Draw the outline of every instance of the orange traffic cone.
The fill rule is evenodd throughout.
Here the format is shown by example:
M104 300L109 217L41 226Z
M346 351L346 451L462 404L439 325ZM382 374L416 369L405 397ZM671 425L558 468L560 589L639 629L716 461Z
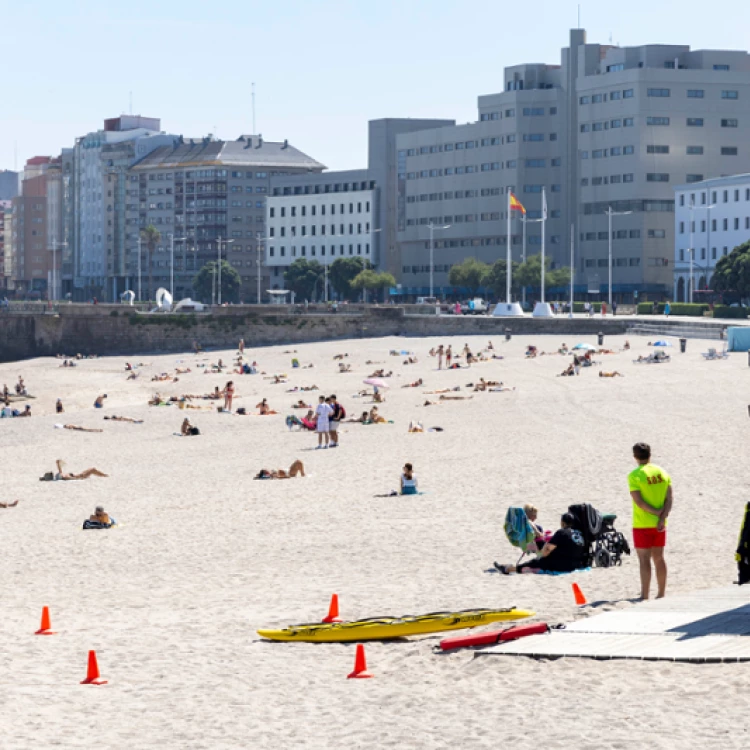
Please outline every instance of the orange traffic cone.
M86 679L79 684L84 684L103 685L108 683L99 679L100 674L95 650L90 650L88 657L88 666Z
M358 643L356 651L354 671L348 675L348 679L355 678L370 678L374 676L367 671L367 668L364 645Z
M587 601L578 584L573 582L572 587L576 605L581 606L587 604Z
M39 630L34 633L37 635L52 635L57 634L51 630L51 623L48 605L43 607L41 621L41 625Z
M330 602L328 614L322 621L322 623L336 623L341 622L339 615L338 594L333 594Z

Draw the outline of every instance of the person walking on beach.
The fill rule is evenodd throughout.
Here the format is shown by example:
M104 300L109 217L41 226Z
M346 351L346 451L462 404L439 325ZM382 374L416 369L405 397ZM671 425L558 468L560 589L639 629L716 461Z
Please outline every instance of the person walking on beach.
M340 423L346 416L346 412L344 408L337 400L337 395L330 395L330 405L332 410L330 418L329 429L330 442L329 447L338 447L339 442L338 433Z
M664 557L667 518L671 511L673 502L673 490L670 476L660 467L651 463L651 449L648 444L640 442L633 446L633 456L638 465L628 476L628 486L633 502L633 537L639 563L641 586L641 600L649 599L651 579L651 563L653 560L657 581L657 598L664 598L667 580L667 567Z
M316 429L318 436L318 444L317 449L325 448L329 448L330 430L329 420L332 412L332 408L324 396L320 396L318 405L316 409ZM323 438L325 438L325 445L323 445Z
M446 351L446 368L450 370L452 358L452 345L449 345Z
M438 359L438 369L441 370L442 368L443 359L444 353L444 348L442 344L438 347L437 353Z
M238 345L238 348L240 355L244 355L245 345L244 338L241 338Z
M228 381L226 385L223 393L224 397L224 411L231 412L234 393L234 385L233 381Z

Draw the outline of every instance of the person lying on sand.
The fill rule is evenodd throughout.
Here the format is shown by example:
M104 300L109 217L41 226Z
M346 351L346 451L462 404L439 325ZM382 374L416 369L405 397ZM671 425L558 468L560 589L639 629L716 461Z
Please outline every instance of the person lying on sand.
M420 377L418 380L413 382L409 384L403 385L402 388L420 387L423 385L423 381Z
M95 468L90 468L78 474L71 473L64 470L64 463L61 459L56 461L57 472L53 474L51 472L51 478L55 481L64 481L81 480L86 479L92 476L107 477L109 476Z
M511 387L505 386L502 382L495 386L488 389L489 392L496 392L515 391L517 387Z
M391 377L393 374L392 370L385 374L384 368L382 368L377 370L373 373L368 376L369 378L378 377L384 378L387 377Z
M19 502L17 499L16 501L15 501L11 503L4 503L0 502L0 508L9 508L17 506Z
M137 424L142 424L145 420L138 420L131 418L121 416L117 416L113 415L114 416L105 416L104 419L107 420L126 422Z
M303 463L299 459L294 461L287 472L282 469L274 470L261 469L254 478L255 480L274 479L287 479L296 477L299 473L300 477L305 477L305 472Z
M600 371L599 373L599 377L613 378L614 377L624 377L624 375L618 371L614 371L610 372Z
M434 395L453 392L460 391L460 385L455 387L429 391L422 392L426 395Z
M510 565L501 565L496 562L494 566L503 574L508 575L514 572L523 573L560 572L571 572L583 566L586 550L586 545L581 533L573 529L574 517L569 513L565 513L561 518L561 527L543 547L540 557L518 566Z
M334 360L341 360L344 358L349 356L348 353L343 353L345 354L338 354L333 357Z
M184 374L191 373L191 369L189 367L187 368L176 368L175 370L176 374Z
M299 399L297 403L292 405L292 408L304 408L308 409L312 408L312 406L308 404L304 403L304 401L300 400Z
M563 372L558 374L558 377L563 376L572 376L577 375L576 368L572 362Z
M439 402L434 402L429 400L425 400L423 406L440 405L442 404Z
M271 409L267 403L267 399L264 398L260 403L256 404L256 408L259 410L257 415L274 415L279 413Z
M410 433L424 433L424 428L421 422L415 420L411 420L409 424L408 431Z
M403 364L406 365L419 363L416 357L408 357L407 360L404 360Z
M84 432L100 433L104 431L100 429L87 428L71 424L64 424L62 425L56 424L55 427L70 430Z
M351 364L346 364L342 362L339 362L339 373L346 373L351 372Z
M440 395L438 399L442 401L453 400L468 400L473 398L473 396L452 396Z
M474 385L470 383L466 387L473 387L474 392L486 391L489 387L501 385L496 381L487 381L486 382L484 378L480 378L478 383Z
M380 423L385 423L388 421L379 414L377 407L373 407L370 411L368 417L369 423L375 424Z

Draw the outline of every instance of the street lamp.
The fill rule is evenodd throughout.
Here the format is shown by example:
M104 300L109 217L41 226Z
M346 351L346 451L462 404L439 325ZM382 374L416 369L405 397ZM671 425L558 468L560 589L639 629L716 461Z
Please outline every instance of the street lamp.
M217 291L217 303L220 307L222 301L221 298L221 262L222 252L221 254L222 245L227 245L233 243L233 239L222 240L220 235L217 240L218 255L217 268L218 266Z
M613 216L623 216L632 214L632 211L617 212L613 211L611 206L609 206L607 211L608 219L608 286L608 303L611 310L612 306L612 278L613 274L612 267L613 262L612 251L612 220Z
M694 208L695 210L694 196L691 200L689 208L690 212L690 247L688 251L690 258L689 283L690 284L689 295L689 302L693 304L694 282L694 255L695 251L694 246ZM700 207L707 211L707 228L708 232L707 237L710 237L710 211L716 204ZM707 241L707 246L711 244Z
M57 242L56 240L52 240L52 299L57 300L57 286L56 263L56 250L69 246L67 242Z
M170 233L170 293L172 294L173 300L175 295L174 288L174 245L175 241L179 242L184 241L188 238L185 237L175 238L173 233Z
M430 258L429 281L429 286L430 290L429 295L432 299L434 288L434 232L446 230L452 226L450 225L436 226L431 222L428 226L430 233Z

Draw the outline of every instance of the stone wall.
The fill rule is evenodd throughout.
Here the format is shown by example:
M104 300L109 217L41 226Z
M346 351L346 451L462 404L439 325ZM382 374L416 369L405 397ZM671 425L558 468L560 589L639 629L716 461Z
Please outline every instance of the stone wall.
M249 347L293 344L325 340L402 335L411 336L462 336L477 335L496 338L504 335L507 327L513 336L550 334L572 339L582 337L592 338L599 332L609 335L624 334L628 326L640 322L634 317L598 318L566 318L536 319L529 317L508 319L485 316L465 316L406 314L403 307L388 306L336 313L308 312L303 314L290 307L236 306L205 313L180 315L140 314L130 308L114 305L61 305L56 309L39 312L0 313L0 361L12 361L61 353L72 354L128 355L186 351L196 341L206 348L233 348L242 337ZM680 322L669 320L675 328L674 335L679 335Z

